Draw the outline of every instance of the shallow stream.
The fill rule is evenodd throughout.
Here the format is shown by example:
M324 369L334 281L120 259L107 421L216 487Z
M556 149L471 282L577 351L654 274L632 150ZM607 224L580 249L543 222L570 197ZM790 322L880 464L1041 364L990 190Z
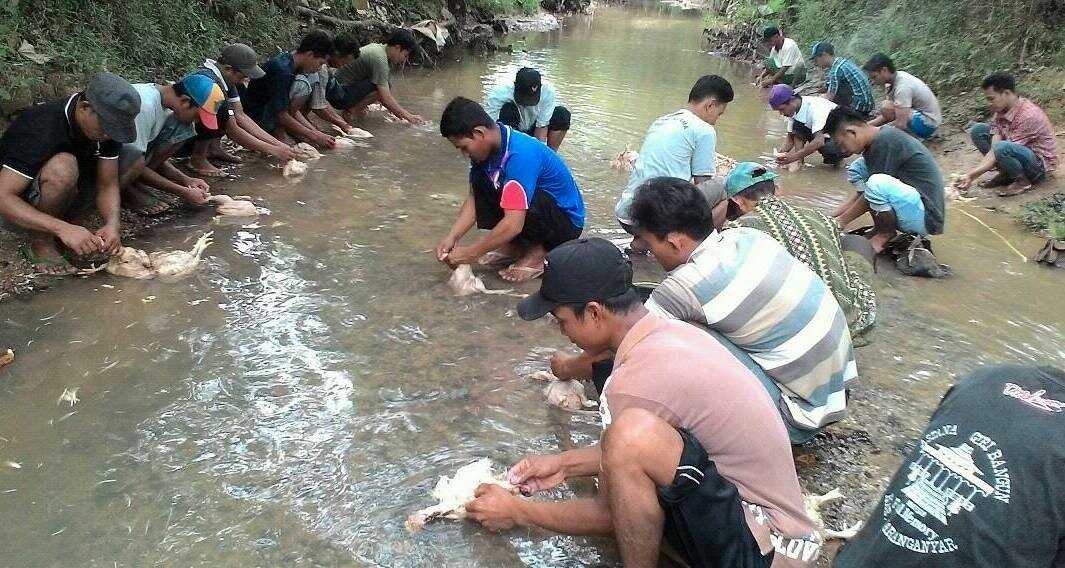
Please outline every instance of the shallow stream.
M596 418L547 408L538 387L517 377L514 368L567 344L549 322L521 323L508 296L453 297L445 285L448 273L428 252L449 227L466 190L466 162L435 130L387 123L378 115L360 125L377 135L350 154L326 156L301 182L289 181L260 165L245 166L241 180L223 184L230 194L250 194L271 213L250 225L214 226L209 212L181 219L135 245L150 250L189 246L205 229L216 239L197 275L175 284L126 280L104 275L67 281L42 294L0 305L0 347L14 347L18 361L0 372L0 566L597 566L618 563L609 540L562 537L524 529L500 535L460 522L441 522L412 537L402 527L408 513L431 504L427 495L438 476L485 455L508 465L527 453L590 444L599 434ZM407 72L396 79L397 94L417 112L434 119L455 94L480 98L486 86L509 78L519 66L535 65L553 82L575 119L562 150L590 204L590 233L614 235L613 204L627 176L610 168L611 158L626 146L637 148L649 122L683 104L695 78L713 72L731 78L739 96L718 125L722 153L751 159L780 145L784 123L748 85L748 70L701 52L700 15L652 4L600 8L594 17L571 17L562 31L511 38L516 52ZM846 421L853 430L890 417L893 431L911 435L955 377L986 361L1065 361L1061 275L1021 260L951 203L947 235L936 240L937 253L957 274L950 281L913 279L880 270L881 321L874 343L858 352L863 381L855 390L862 411ZM812 167L783 177L784 194L800 203L827 208L845 198L848 190L840 172ZM967 208L1027 252L1038 245L1003 217ZM80 403L56 401L64 390L77 388ZM589 488L578 484L555 496ZM505 287L490 276L488 287Z

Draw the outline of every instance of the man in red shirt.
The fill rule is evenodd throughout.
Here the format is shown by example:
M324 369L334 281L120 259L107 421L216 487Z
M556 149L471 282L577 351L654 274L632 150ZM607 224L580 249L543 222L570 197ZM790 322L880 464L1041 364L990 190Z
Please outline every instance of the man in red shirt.
M975 180L992 169L997 169L999 173L995 177L979 184L986 188L1006 186L997 193L1003 197L1022 194L1056 168L1058 158L1055 138L1051 122L1041 108L1027 98L1020 97L1016 90L1015 78L1010 73L998 72L985 77L982 87L990 107L995 113L992 125L982 123L972 126L971 137L978 150L985 156L979 165L955 183L959 190L968 189Z

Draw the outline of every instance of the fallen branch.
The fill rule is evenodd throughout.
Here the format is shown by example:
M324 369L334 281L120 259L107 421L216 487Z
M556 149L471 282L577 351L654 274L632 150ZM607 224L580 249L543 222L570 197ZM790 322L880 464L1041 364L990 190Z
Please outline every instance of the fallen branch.
M957 210L972 219L987 229L995 235L1007 245L1007 247L1017 254L1024 262L1028 262L1028 258L1015 247L1004 237L996 230L988 225L978 218L962 209L958 208Z

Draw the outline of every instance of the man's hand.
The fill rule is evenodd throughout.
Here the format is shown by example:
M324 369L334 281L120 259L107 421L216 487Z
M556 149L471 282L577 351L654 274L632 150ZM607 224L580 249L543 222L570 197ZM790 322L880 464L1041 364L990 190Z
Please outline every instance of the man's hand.
M110 255L117 254L121 246L119 226L117 222L106 224L96 231L95 235L103 241L101 251Z
M520 461L507 472L507 481L520 489L522 494L530 495L536 492L548 490L553 488L564 482L566 478L561 456L557 454L529 456Z
M104 242L100 236L95 235L84 227L78 225L68 224L56 234L67 248L79 255L88 255L103 250Z
M474 264L479 258L481 253L476 253L472 247L453 247L446 256L446 261L453 266L464 264Z
M493 531L501 531L511 529L517 524L522 524L521 515L522 499L510 493L498 485L492 484L482 484L475 491L475 500L469 503L465 507L468 516Z
M293 147L289 145L282 144L274 147L270 154L275 157L284 162L287 162L294 159L298 159L297 154Z
M408 113L408 115L403 119L416 126L424 124L426 121L422 116L412 113Z
M786 165L795 161L795 158L791 157L791 154L787 152L778 152L773 155L778 164L782 165Z
M974 180L974 176L970 174L965 174L957 179L954 183L955 188L960 191L964 191L968 190L971 186Z
M439 243L436 248L436 254L438 262L448 263L448 256L455 246L456 240L450 237L447 237Z
M326 148L330 149L335 148L336 143L334 137L323 133L315 137L315 143Z
M206 203L210 193L209 185L201 179L193 178L186 187L186 201L193 205L202 205Z
M557 352L550 358L550 366L552 374L561 379L566 380L583 378L578 376L574 369L574 363L578 360L580 356L562 352Z

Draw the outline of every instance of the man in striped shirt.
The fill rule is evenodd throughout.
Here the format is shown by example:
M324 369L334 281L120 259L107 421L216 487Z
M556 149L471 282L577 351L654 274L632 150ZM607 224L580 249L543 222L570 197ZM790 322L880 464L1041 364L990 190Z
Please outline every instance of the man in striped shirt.
M849 108L870 117L875 107L875 103L871 83L865 72L849 59L835 56L833 45L825 40L813 44L811 59L817 65L828 70L826 74L826 92L823 96L838 105Z
M846 316L824 282L769 235L755 229L740 228L714 232L705 198L690 182L671 178L653 178L638 189L629 211L639 237L646 241L657 261L671 273L653 292L646 306L653 313L697 324L718 332L749 355L771 379L766 384L783 417L793 443L805 442L827 425L841 419L846 411L845 384L858 375Z

